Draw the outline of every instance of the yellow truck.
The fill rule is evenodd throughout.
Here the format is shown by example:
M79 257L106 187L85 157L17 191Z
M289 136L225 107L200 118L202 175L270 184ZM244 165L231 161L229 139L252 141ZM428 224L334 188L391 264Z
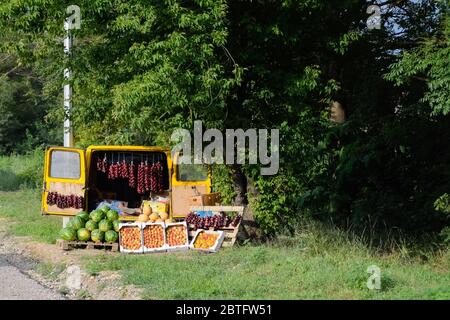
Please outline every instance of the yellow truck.
M176 164L169 148L144 146L89 146L86 150L82 149L61 147L50 147L46 149L42 201L42 214L46 215L67 216L73 216L82 210L90 212L102 201L116 201L126 204L124 211L130 212L134 210L139 211L142 201L150 200L156 196L167 199L170 218L184 218L189 212L192 198L199 195L211 193L211 176L208 168L202 165ZM108 174L98 169L98 164L101 160L111 164L124 162L128 165L132 163L137 165L145 161L151 164L158 162L162 165L161 191L157 195L150 192L138 192L135 186L131 186L129 179L109 179ZM135 220L137 216L131 214L122 216L120 220ZM55 195L66 200L61 204L53 199Z

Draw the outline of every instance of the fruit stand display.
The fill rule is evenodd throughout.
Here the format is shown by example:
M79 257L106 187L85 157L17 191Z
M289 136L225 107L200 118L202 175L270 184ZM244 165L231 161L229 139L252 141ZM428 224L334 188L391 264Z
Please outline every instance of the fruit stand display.
M126 253L143 253L142 232L142 227L141 223L128 223L126 224L119 224L119 237L120 251Z
M64 229L60 230L60 239L58 239L58 243L61 248L65 250L78 247L93 248L110 248L114 251L118 251L118 234L119 228L118 213L107 206L102 206L102 207L93 211L89 214L86 212L82 211L69 221L69 222Z
M175 223L170 223L166 225L165 234L166 232L166 240L167 250L170 251L186 250L189 248L188 229L186 222L179 222Z
M147 223L143 224L142 228L143 238L143 252L162 252L166 251L165 227L164 223L158 222L153 223Z
M196 232L190 244L190 249L208 252L217 252L220 248L223 242L225 235L226 234L222 231L204 230L200 229L196 231Z
M233 246L236 241L240 228L243 217L244 206L195 206L190 208L190 212L186 218L186 221L189 227L189 237L192 239L195 235L197 230L201 229L208 230L219 230L224 232L224 238L222 246L224 247Z

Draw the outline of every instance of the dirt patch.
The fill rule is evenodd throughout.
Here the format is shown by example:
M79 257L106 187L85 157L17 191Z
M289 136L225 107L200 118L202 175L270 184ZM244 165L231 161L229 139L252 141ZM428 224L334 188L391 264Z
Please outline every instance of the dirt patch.
M82 267L85 260L90 257L109 255L119 255L110 251L81 249L77 250L63 251L55 244L38 243L32 240L28 237L17 237L6 234L8 220L4 219L0 219L0 254L11 264L15 266L35 280L46 287L62 293L69 299L119 300L135 300L140 299L141 290L134 286L122 284L120 273L107 271L92 275L87 274ZM71 287L69 279L70 276L67 271L69 266L78 266L80 271L79 287ZM48 265L50 269L54 266L62 266L62 270L52 277L44 272L39 272L38 266L43 264Z

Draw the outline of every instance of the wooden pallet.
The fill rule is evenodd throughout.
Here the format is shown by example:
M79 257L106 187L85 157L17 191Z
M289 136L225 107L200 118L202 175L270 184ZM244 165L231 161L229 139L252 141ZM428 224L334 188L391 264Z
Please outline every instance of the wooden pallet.
M236 212L241 215L243 215L244 207L242 206L194 206L189 209L193 212L200 211L225 212ZM222 246L225 247L230 247L234 245L236 241L238 233L239 233L242 221L242 218L241 221L236 227L228 226L230 227L224 227L217 230L225 232L225 237ZM191 225L189 227L189 241L191 241L195 233L195 226ZM214 228L209 228L209 230L214 230Z
M58 239L57 241L57 245L63 250L68 250L80 248L87 249L109 249L114 252L118 252L119 250L119 244L117 243L97 243L90 241L85 242L83 241L69 241Z

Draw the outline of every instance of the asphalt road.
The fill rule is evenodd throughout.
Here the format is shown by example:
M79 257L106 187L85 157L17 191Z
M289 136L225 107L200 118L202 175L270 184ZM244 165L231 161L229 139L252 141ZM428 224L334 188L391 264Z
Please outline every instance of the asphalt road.
M0 300L59 300L63 299L61 295L41 285L20 271L31 267L29 262L24 261L15 255L0 254Z

